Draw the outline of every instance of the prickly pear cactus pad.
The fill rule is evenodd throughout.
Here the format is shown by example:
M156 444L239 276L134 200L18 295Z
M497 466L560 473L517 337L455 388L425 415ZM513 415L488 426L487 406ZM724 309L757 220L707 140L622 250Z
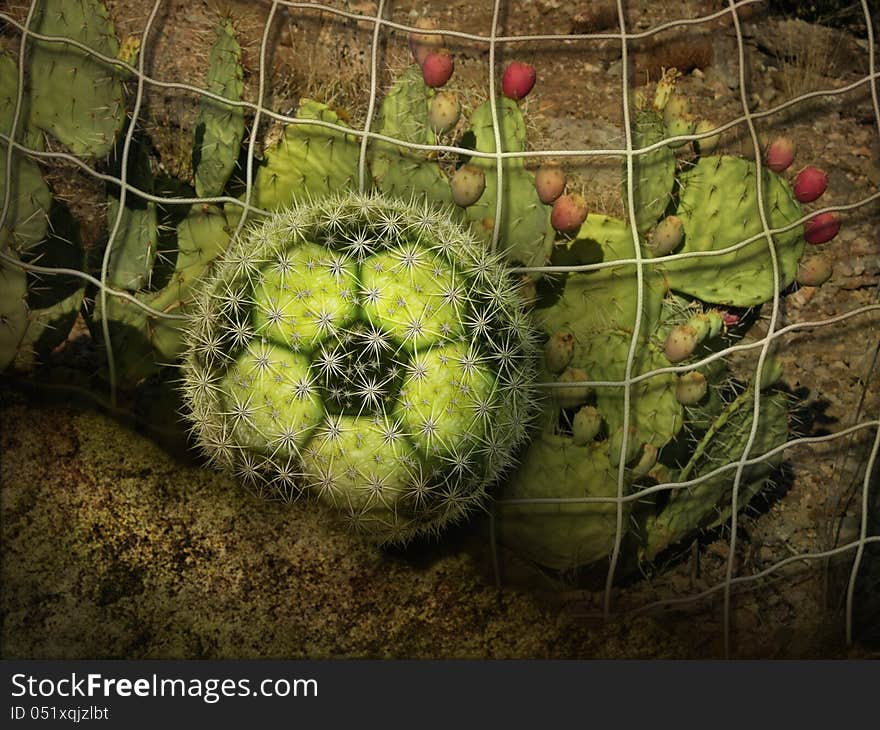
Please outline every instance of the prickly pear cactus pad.
M633 158L633 185L636 223L640 233L644 233L652 227L663 214L670 202L675 182L675 158L672 150L667 145ZM637 114L633 132L633 145L637 148L647 147L660 141L666 134L661 116L655 110L642 110ZM627 185L625 176L622 185ZM624 201L626 196L624 187Z
M659 551L687 535L697 527L710 527L720 524L731 516L730 501L735 475L734 469L707 478L691 488L673 491L666 506L658 515L647 518L645 556L652 560ZM681 481L710 473L743 454L752 427L754 395L753 390L748 390L723 408L698 445L691 459L678 476ZM785 393L774 391L765 395L762 401L755 437L750 455L763 454L784 443L788 432L788 404ZM749 464L743 470L738 500L740 505L745 504L763 487L772 471L781 461L781 456Z
M233 246L203 287L189 331L185 367L185 394L196 439L213 464L235 474L262 495L290 499L303 494L336 508L351 526L385 542L403 542L418 534L434 532L482 504L488 487L510 468L536 414L536 340L512 279L495 257L444 213L388 198L343 194L276 213Z
M574 345L569 366L582 369L592 380L622 381L626 376L626 365L638 309L638 286L634 265L621 265L593 271L568 274L563 293L554 305L535 313L547 335L571 333ZM659 447L672 438L681 426L681 409L673 395L674 377L667 374L655 376L635 386L631 395L631 424L637 427L639 442L649 442ZM624 222L604 215L590 214L567 250L557 247L558 259L574 265L633 258L632 232ZM632 372L639 374L670 365L650 344L650 337L660 319L665 283L654 269L646 269L644 276L639 343ZM623 426L623 389L605 388L597 392L597 404L612 432ZM567 394L565 388L557 394Z
M199 197L221 195L235 166L245 128L244 110L202 97L193 153L196 192ZM240 100L243 89L243 72L240 62L241 49L236 39L232 22L228 20L217 26L216 37L211 50L208 76L206 80L208 89L233 101Z
M0 265L0 370L6 367L14 358L19 344L27 330L28 322L28 312L26 304L27 286L25 272L19 268L3 262Z
M32 124L49 133L69 147L74 154L89 157L102 157L111 151L126 118L122 80L120 74L110 65L80 49L65 42L33 40L30 62ZM49 36L60 36L78 41L106 56L115 57L120 49L112 22L103 3L92 0L67 1L63 0L45 0L37 4L33 30Z
M51 192L41 176L39 167L35 161L17 152L13 151L11 171L7 171L7 148L5 142L0 141L0 201L6 194L7 179L10 183L8 211L0 229L0 250L9 245L19 252L27 250L42 240L48 232L48 213L51 203ZM18 93L18 68L12 57L5 53L0 53L0 134L11 135L16 100ZM38 146L38 139L28 141Z
M544 432L531 446L523 458L523 463L505 489L505 500L498 508L500 541L516 545L519 553L544 566L561 571L592 563L605 558L613 548L617 526L617 505L612 501L617 495L617 469L611 465L606 442L594 442L586 446L577 446L572 439ZM546 503L516 503L518 499L549 499ZM595 499L591 501L554 502L558 498Z
M288 125L277 143L267 149L263 163L256 175L252 203L265 210L277 210L293 204L297 201L329 196L340 190L352 190L356 181L359 149L355 137L325 127L300 123ZM346 126L339 116L323 103L303 98L300 102L297 117L302 120L316 120ZM241 206L228 203L223 210L231 227L236 226L241 216Z
M541 266L546 264L552 249L554 234L550 221L550 209L542 203L535 188L534 177L525 167L524 158L504 158L501 190L499 194L495 160L475 156L470 163L484 170L487 186L478 201L465 210L475 232L489 240L495 226L500 225L499 246L509 260L529 266ZM497 112L502 151L525 151L526 141L526 128L522 113L518 106L509 99L497 99ZM485 102L474 111L471 121L476 150L493 153L496 149L490 102ZM502 195L502 214L500 223L494 219L498 195Z
M680 177L681 190L678 213L684 224L685 238L681 253L696 251L719 251L757 235L758 239L730 253L703 258L679 259L669 263L667 267L670 288L713 303L744 307L758 305L774 297L774 276L759 213L757 194L757 168L749 161L731 157L705 157ZM771 228L783 228L802 216L802 211L787 182L766 170L764 175L765 211ZM803 227L799 226L774 236L780 272L779 288L783 289L795 279L798 262L804 250Z
M424 152L403 148L384 141L377 141L372 150L371 169L377 185L382 192L391 195L423 194L440 204L450 204L452 200L449 184L436 160ZM419 67L413 64L402 72L383 101L379 131L383 135L404 141L425 144L437 144L437 134L430 128L428 118L431 99L435 96L435 91L424 84Z

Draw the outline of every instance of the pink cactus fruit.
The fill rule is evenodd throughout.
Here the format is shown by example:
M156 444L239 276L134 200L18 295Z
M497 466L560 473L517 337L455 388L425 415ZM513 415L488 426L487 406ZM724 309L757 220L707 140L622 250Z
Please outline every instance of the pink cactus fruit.
M804 223L804 237L807 242L811 244L819 244L827 242L831 240L838 234L841 224L839 216L833 212L818 214Z
M795 145L788 137L777 137L768 146L766 152L766 165L773 171L779 173L783 172L793 163L795 155Z
M577 232L586 219L588 211L586 202L581 195L575 193L562 195L554 202L551 214L551 225L558 231L564 234L573 234Z
M808 166L799 172L794 181L793 188L795 196L800 203L806 203L815 201L826 191L828 184L828 178L825 172L813 166Z
M535 186L540 200L545 204L552 204L561 196L564 191L566 183L566 176L560 165L553 163L546 163L539 168L535 176Z
M514 61L507 66L502 77L502 90L505 96L514 100L519 100L525 97L532 89L536 80L536 71L534 67L525 63Z
M433 88L438 88L443 86L448 82L452 75L454 68L454 61L452 55L442 50L428 53L421 65L422 76L426 85Z
M432 52L440 50L443 46L444 42L443 35L437 34L413 33L409 34L409 43L411 51L416 61L419 65L423 64L426 57ZM436 20L427 18L420 18L415 23L415 27L427 30L436 30L438 27Z
M724 310L721 313L724 326L729 327L735 326L740 320L740 316L730 311Z
M665 345L665 354L671 363L676 363L686 359L692 355L699 343L699 337L697 331L690 325L684 324L672 328L667 337Z

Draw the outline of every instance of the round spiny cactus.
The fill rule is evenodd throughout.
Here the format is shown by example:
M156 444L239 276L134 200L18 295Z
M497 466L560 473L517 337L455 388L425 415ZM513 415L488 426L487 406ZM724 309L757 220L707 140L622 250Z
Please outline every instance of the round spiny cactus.
M303 494L334 507L355 527L384 541L402 542L417 534L436 531L481 504L490 485L511 466L536 414L536 340L515 284L500 261L446 215L430 208L377 196L346 194L275 213L235 243L203 286L188 333L184 391L196 440L214 464L237 475L262 495L291 499Z

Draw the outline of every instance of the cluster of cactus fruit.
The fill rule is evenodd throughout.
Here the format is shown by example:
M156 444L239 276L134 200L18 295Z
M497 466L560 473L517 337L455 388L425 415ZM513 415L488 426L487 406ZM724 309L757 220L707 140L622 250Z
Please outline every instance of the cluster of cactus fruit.
M539 304L533 314L545 333L545 380L558 384L546 409L544 427L506 487L498 509L500 538L541 565L563 571L607 559L622 536L622 566L633 569L641 559L652 560L691 534L721 524L730 514L738 458L763 456L784 442L788 432L788 401L778 382L782 375L778 360L767 358L760 376L745 384L735 380L723 359L709 359L746 331L741 310L762 305L794 283L817 286L830 276L829 260L820 254L804 260L805 242L816 245L831 240L840 228L838 216L823 214L796 224L804 215L801 204L817 200L828 186L826 175L808 166L790 184L781 175L794 161L794 147L783 137L768 144L762 178L763 207L758 200L758 165L740 158L709 155L719 143L712 122L695 120L684 98L674 92L675 72L663 77L650 104L640 97L632 131L634 148L651 148L633 159L631 227L628 222L591 212L574 231L556 225L568 237L556 244L551 262L577 266L643 258L641 281L632 262L568 273L557 299ZM778 461L778 457L746 465L739 478L738 504L741 508L765 485ZM694 156L675 155L684 146L672 137L704 134L694 144ZM772 257L761 219L761 207L774 234ZM755 389L762 390L758 415L755 421ZM618 536L618 516L623 518L624 535ZM632 383L627 397L622 386L628 378ZM651 374L677 365L680 370Z
M34 160L13 149L7 213L0 230L0 367L27 368L64 340L81 310L100 344L107 327L121 386L134 385L166 365L183 362L183 392L194 437L211 463L234 474L263 496L311 497L330 506L352 526L386 543L438 530L484 504L494 484L500 540L546 569L565 570L602 561L614 550L622 508L626 555L650 560L684 538L729 517L735 469L718 467L744 456L759 457L785 441L789 408L773 360L751 384L737 382L721 358L698 364L745 331L740 309L761 306L796 280L817 286L831 274L826 257L803 258L805 245L829 242L840 226L833 213L795 224L828 186L825 173L808 166L790 184L782 175L794 161L793 145L783 138L769 144L763 166L735 157L711 155L718 141L712 124L691 115L671 73L663 77L650 104L641 99L632 130L634 155L628 221L590 212L559 164L546 163L533 173L519 157L492 154L527 149L521 102L537 83L533 66L513 61L500 78L502 95L465 114L457 94L448 89L455 63L437 28L427 24L409 37L416 63L403 70L384 97L366 159L372 190L357 191L361 144L333 108L305 98L277 141L267 148L242 201L269 214L237 236L243 204L166 204L108 187L107 229L116 233L96 257L83 255L71 216L52 196ZM81 158L101 161L128 139L127 182L156 197L235 197L234 175L245 129L242 67L232 22L221 21L211 52L206 89L233 103L202 97L194 144L192 186L156 173L140 131L126 127L124 70L65 43L29 40L29 72L16 138L37 150L49 134ZM121 48L99 0L68 3L40 1L32 29L75 39L104 55L131 61L137 49ZM12 133L18 74L12 58L0 54L0 132ZM16 262L94 270L112 291L88 291L80 280L26 274ZM777 460L750 461L739 476L739 506L762 489ZM424 149L446 141L472 152L454 160ZM701 135L690 157L675 136ZM770 246L761 213L774 232Z

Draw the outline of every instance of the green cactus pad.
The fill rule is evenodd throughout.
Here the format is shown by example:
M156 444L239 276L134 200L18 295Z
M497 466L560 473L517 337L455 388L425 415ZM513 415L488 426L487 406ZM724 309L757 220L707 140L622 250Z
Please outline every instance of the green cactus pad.
M234 473L259 493L290 499L304 493L335 508L348 524L382 541L403 542L417 534L436 531L483 503L488 487L510 468L535 416L536 339L499 259L427 200L418 205L390 198L344 194L274 214L236 243L205 282L189 329L185 373L185 393L195 434L210 460ZM282 360L288 363L284 371L253 384L248 374Z
M669 373L655 375L632 385L630 393L630 426L635 429L634 440L637 445L647 443L661 447L670 441L679 431L683 425L682 407L675 397L676 375ZM591 380L619 381L624 379L626 358L629 351L631 336L608 333L606 341L593 340L585 350L585 363L593 368L588 371ZM622 428L624 411L623 406L624 392L622 387L610 388L597 388L596 405L607 423L609 432ZM669 367L670 363L661 350L649 343L636 349L633 365L633 377L660 368Z
M298 202L321 199L342 190L354 190L357 185L360 148L355 137L325 127L299 123L286 125L279 140L266 149L263 163L256 171L250 204L262 209L272 211L288 207ZM306 120L311 119L346 126L344 121L326 105L313 100L302 98L297 115L298 119ZM227 202L224 206L224 213L232 230L238 225L242 215L242 206Z
M31 50L29 62L31 103L29 124L41 128L69 147L74 154L86 157L103 157L110 153L126 119L123 88L120 73L113 66L70 44L30 39L28 45ZM44 0L39 3L31 29L42 34L71 38L109 57L116 57L120 48L104 4L96 0Z
M568 274L562 296L554 305L536 313L546 333L568 331L574 335L574 353L570 365L585 370L589 380L620 381L625 380L625 371L637 310L637 284L635 264L608 267L588 272ZM674 396L675 375L656 375L634 386L631 392L630 424L636 427L638 442L662 446L681 428L681 408ZM607 216L590 214L573 241L554 257L574 265L634 258L632 232L624 222ZM643 267L643 306L639 340L632 371L633 376L669 365L662 352L647 344L659 322L666 282L654 266ZM597 392L597 406L612 432L623 425L623 388L599 388Z
M502 221L495 221L498 192L496 161L492 158L472 157L469 163L482 169L485 175L485 190L477 202L464 209L476 235L490 241L495 224L500 226L499 251L504 253L509 261L527 266L541 266L546 264L550 256L555 233L550 223L550 208L542 203L535 188L534 177L525 167L524 158L505 158L502 167ZM507 153L525 151L526 141L525 123L519 106L509 98L498 98L497 108L502 150ZM496 151L490 102L486 102L475 110L471 119L476 151L492 153Z
M680 178L681 190L677 214L684 223L685 238L681 253L716 251L729 247L762 232L757 196L755 165L749 161L726 156L702 158ZM773 298L775 289L771 259L766 239L762 236L747 246L723 255L677 260L665 264L670 288L708 302L741 307L755 306ZM802 211L786 181L766 169L764 178L765 208L771 228L781 228L802 217ZM777 285L781 291L794 280L804 247L802 225L774 237L781 278Z
M706 396L696 404L685 406L684 410L686 426L690 433L702 435L712 426L728 404L725 400L726 392L724 387L731 379L731 373L723 360L717 360L698 369L710 385Z
M108 204L106 214L107 243L110 247L106 281L112 288L137 291L151 287L152 274L158 251L160 234L158 209L156 204L130 192L125 195L125 203L120 215L120 189L115 183L107 183ZM148 193L165 193L158 186L152 170L148 141L137 133L132 139L127 158L126 180L129 184ZM121 177L123 160L119 157L111 169L111 174ZM115 229L115 236L111 243L108 236ZM183 193L191 194L191 189Z
M243 108L226 104L201 96L193 150L193 166L195 173L195 190L198 197L212 197L222 195L239 156L245 125ZM236 40L232 21L225 20L217 25L216 37L210 52L206 89L232 101L241 101L243 89L243 70L240 62L241 50Z
M287 126L277 144L266 151L264 164L257 173L252 204L266 210L276 210L306 199L316 199L356 187L359 147L355 137L324 127L305 124L292 124ZM336 113L320 102L305 99L301 102L297 115L297 119L316 120L346 126Z
M633 186L636 224L639 233L644 234L654 226L663 215L671 200L675 181L675 157L669 146L661 146L653 151L635 156L633 160ZM640 149L658 142L666 137L666 131L662 116L653 110L642 110L637 112L632 136L633 149ZM626 173L624 171L622 199L627 202Z
M14 367L19 370L29 370L66 339L82 306L85 292L85 282L80 278L59 273L43 274L28 271L26 304L28 311L28 321L27 330L20 341ZM53 269L64 268L74 270L83 270L85 263L85 254L81 244L77 223L67 208L56 201L50 210L50 231L46 239L21 254L22 261Z
M112 244L108 268L107 282L110 287L136 291L148 286L157 251L158 227L156 204L148 200L145 204L124 207L117 235ZM111 197L107 210L107 227L112 230L119 212L119 200Z
M730 516L730 502L735 473L735 469L729 469L692 487L673 491L665 508L654 518L649 518L646 524L647 537L644 554L649 560L654 558L661 550L681 540L698 529L716 526ZM749 389L725 407L702 439L689 462L679 475L680 481L697 478L742 457L753 422L754 391ZM788 431L788 411L787 396L780 392L762 394L756 437L748 458L758 457L785 442ZM764 486L772 470L781 462L781 454L772 458L746 467L743 471L737 503L742 507Z
M180 355L184 346L181 320L164 319L149 314L129 301L107 296L107 313L119 382L122 386L133 385L155 372L163 365L172 364ZM194 298L194 287L218 254L224 251L229 241L225 218L217 207L200 205L192 207L187 217L177 226L178 253L175 268L168 283L158 291L141 291L136 295L139 300L156 310L175 315L187 313ZM90 319L90 325L97 340L102 343L100 297L96 297L96 305Z
M15 358L28 327L28 312L26 303L27 285L25 271L13 264L0 258L0 372L6 368ZM16 258L13 252L6 250L5 254Z
M28 311L27 330L18 345L18 351L15 361L15 368L19 370L29 370L37 363L38 358L62 343L70 331L82 307L85 289L83 287L59 302L48 307Z
M51 194L41 175L40 170L35 162L14 151L12 164L10 201L6 218L0 231L0 249L8 247L20 252L27 251L44 239L48 232L48 216L51 204ZM6 167L6 145L0 142L0 202L5 193Z
M448 181L436 160L435 154L398 146L378 139L371 144L370 151L370 165L372 174L378 188L384 193L397 197L418 199L424 197L436 205L452 204L452 197ZM402 72L384 99L381 108L381 117L376 131L383 135L406 142L425 144L437 144L437 137L428 124L428 114L431 101L436 92L425 85L418 65L411 65Z
M574 272L567 275L564 292L557 303L539 313L547 331L578 330L584 341L588 335L609 331L632 333L637 313L637 290L636 265L622 264L585 272ZM624 222L609 216L590 214L572 241L557 248L552 261L573 265L608 263L618 260L635 258L631 230ZM641 332L646 339L659 319L662 300L666 288L664 279L643 253L643 302ZM576 336L574 362L578 361L578 348L584 344Z
M51 192L42 177L37 163L15 149L12 156L11 185L9 204L6 217L0 228L0 250L10 245L15 251L24 252L44 239L48 231L48 215L51 203ZM15 62L8 54L0 53L0 133L10 136L18 88L18 70ZM7 144L0 139L0 206L6 194L7 165ZM22 131L26 120L26 105L19 119L17 138L27 137L27 130ZM26 144L39 146L38 141L28 139Z
M216 206L196 205L189 210L188 214L177 226L178 253L173 281L177 286L180 293L191 288L197 279L217 256L225 250L229 243L229 236L227 223L221 211Z
M528 449L519 468L506 485L496 509L499 540L526 558L548 568L563 571L592 563L607 557L613 549L617 524L617 507L614 501L560 504L546 503L508 504L509 500L558 498L617 498L617 470L609 461L606 441L576 447L570 438L543 433ZM624 502L624 525L628 520L629 506Z

